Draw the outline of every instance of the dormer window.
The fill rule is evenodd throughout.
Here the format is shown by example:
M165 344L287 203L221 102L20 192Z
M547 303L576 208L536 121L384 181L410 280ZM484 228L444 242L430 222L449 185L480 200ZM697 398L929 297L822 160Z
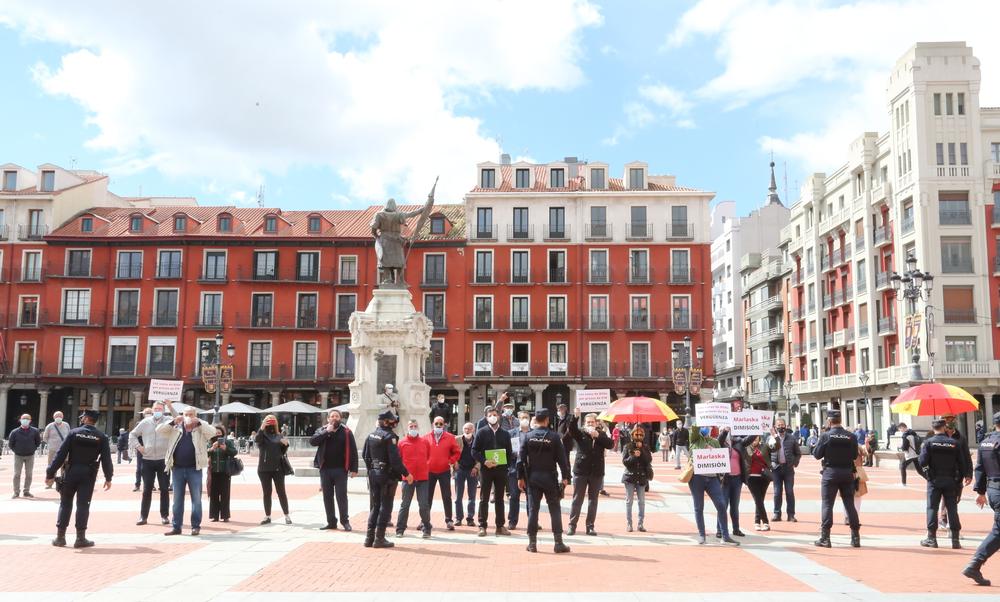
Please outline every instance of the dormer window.
M218 217L217 227L219 232L232 232L232 216L228 214L223 214Z
M273 215L267 215L264 220L264 231L270 233L277 232L277 217Z
M525 168L518 168L515 172L515 187L521 189L525 189L530 187L530 174L529 169Z
M644 183L644 170L641 168L629 168L629 188L635 190L641 190L645 188Z
M3 191L15 191L17 183L17 171L3 171Z
M43 170L41 174L41 191L46 192L50 192L54 191L55 185L55 170Z
M186 232L187 219L185 215L175 215L174 218L174 226L173 228L175 232Z
M606 189L606 172L604 168L592 168L590 171L590 188L593 190L602 190Z
M430 234L445 234L445 218L442 216L434 216L430 218Z
M140 214L133 214L130 219L129 231L135 233L142 232L143 228L143 216Z
M321 231L322 223L321 217L317 215L310 215L308 219L308 231L311 233L317 233Z
M93 218L89 217L85 217L81 219L81 232L88 233L93 232Z
M550 188L561 188L565 187L565 170L562 168L554 168L550 170Z
M483 169L481 172L481 187L484 188L492 189L496 187L495 180L495 169L490 168L488 169Z

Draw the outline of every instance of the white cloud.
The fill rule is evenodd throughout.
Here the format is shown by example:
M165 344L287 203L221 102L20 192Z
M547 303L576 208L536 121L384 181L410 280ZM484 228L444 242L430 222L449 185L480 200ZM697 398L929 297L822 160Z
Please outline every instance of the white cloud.
M647 84L639 87L638 92L640 97L645 99L654 104L667 110L671 117L678 117L686 115L693 107L693 103L690 102L683 93L664 84Z
M40 4L26 0L5 1L5 21L28 36L69 46L58 65L35 65L34 78L46 93L68 97L82 106L98 132L88 144L117 156L109 167L151 165L175 178L214 178L230 189L260 181L266 173L283 174L292 166L327 165L348 182L351 194L360 205L388 195L423 196L436 174L441 176L439 199L457 200L470 186L474 162L497 157L500 149L476 118L460 114L457 107L469 107L500 90L568 90L583 81L581 31L602 23L598 9L587 0L561 0L542 3L505 1L410 3L362 0L261 3L228 2L116 3L105 9L68 1Z
M642 84L637 90L637 95L642 100L629 100L623 106L625 123L616 126L611 136L604 139L602 143L609 146L615 146L623 139L633 136L636 131L653 124L669 121L675 127L686 129L695 128L695 122L688 116L694 105L682 92L661 83Z

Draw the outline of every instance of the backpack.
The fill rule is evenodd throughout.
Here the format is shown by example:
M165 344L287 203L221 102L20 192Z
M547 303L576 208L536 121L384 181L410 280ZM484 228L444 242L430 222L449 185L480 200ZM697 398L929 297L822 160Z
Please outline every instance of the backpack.
M914 452L918 454L920 453L922 444L922 439L918 433L911 429L906 434L904 437L904 442L906 442L908 438L912 436L913 442L911 446Z

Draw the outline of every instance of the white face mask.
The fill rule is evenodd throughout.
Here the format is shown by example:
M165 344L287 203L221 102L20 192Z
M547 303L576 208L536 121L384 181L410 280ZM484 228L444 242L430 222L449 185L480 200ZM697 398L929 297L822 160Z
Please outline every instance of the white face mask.
M56 424L60 424L63 422L63 418L61 417L56 417L54 420Z
M439 436L443 434L444 430L444 426L435 426L433 430L435 434Z
M419 431L416 429L411 429L413 428L409 429L408 430L408 435L411 437L416 437L419 435Z
M153 415L154 419L159 419L163 416L163 412L161 411L154 411L152 415Z
M464 437L467 439L472 439L473 435L473 433L463 433Z
M183 421L185 425L190 425L194 422L194 418L190 416L184 416Z
M560 411L556 414L560 417L558 418L563 418L566 416L566 412L562 411Z
M520 421L520 425L523 429L524 428L528 427L530 423L529 419L521 419Z
M584 430L589 434L594 432L596 429L596 427L588 425L586 425L585 427L584 425Z
M492 415L487 418L487 422L491 425L495 425L498 421L498 417L496 415Z
M26 427L30 425L30 420L28 419L21 419L20 422L21 426Z

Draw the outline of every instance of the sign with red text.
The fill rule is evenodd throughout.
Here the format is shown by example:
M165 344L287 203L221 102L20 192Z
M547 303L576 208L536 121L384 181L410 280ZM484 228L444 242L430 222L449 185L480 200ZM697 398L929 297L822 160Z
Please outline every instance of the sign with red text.
M711 474L730 473L730 452L728 448L716 448L698 449L692 450L692 461L694 474L707 475Z
M721 428L730 427L731 407L729 403L721 402L707 402L695 404L696 419L696 423L699 427L710 426L715 426Z
M610 405L611 396L610 389L587 389L576 391L576 406L582 413L599 412L607 410Z
M183 380L169 380L151 379L148 397L148 401L180 401L183 387Z
M761 418L756 410L746 410L739 412L733 412L731 415L731 436L742 437L757 435L761 434Z

